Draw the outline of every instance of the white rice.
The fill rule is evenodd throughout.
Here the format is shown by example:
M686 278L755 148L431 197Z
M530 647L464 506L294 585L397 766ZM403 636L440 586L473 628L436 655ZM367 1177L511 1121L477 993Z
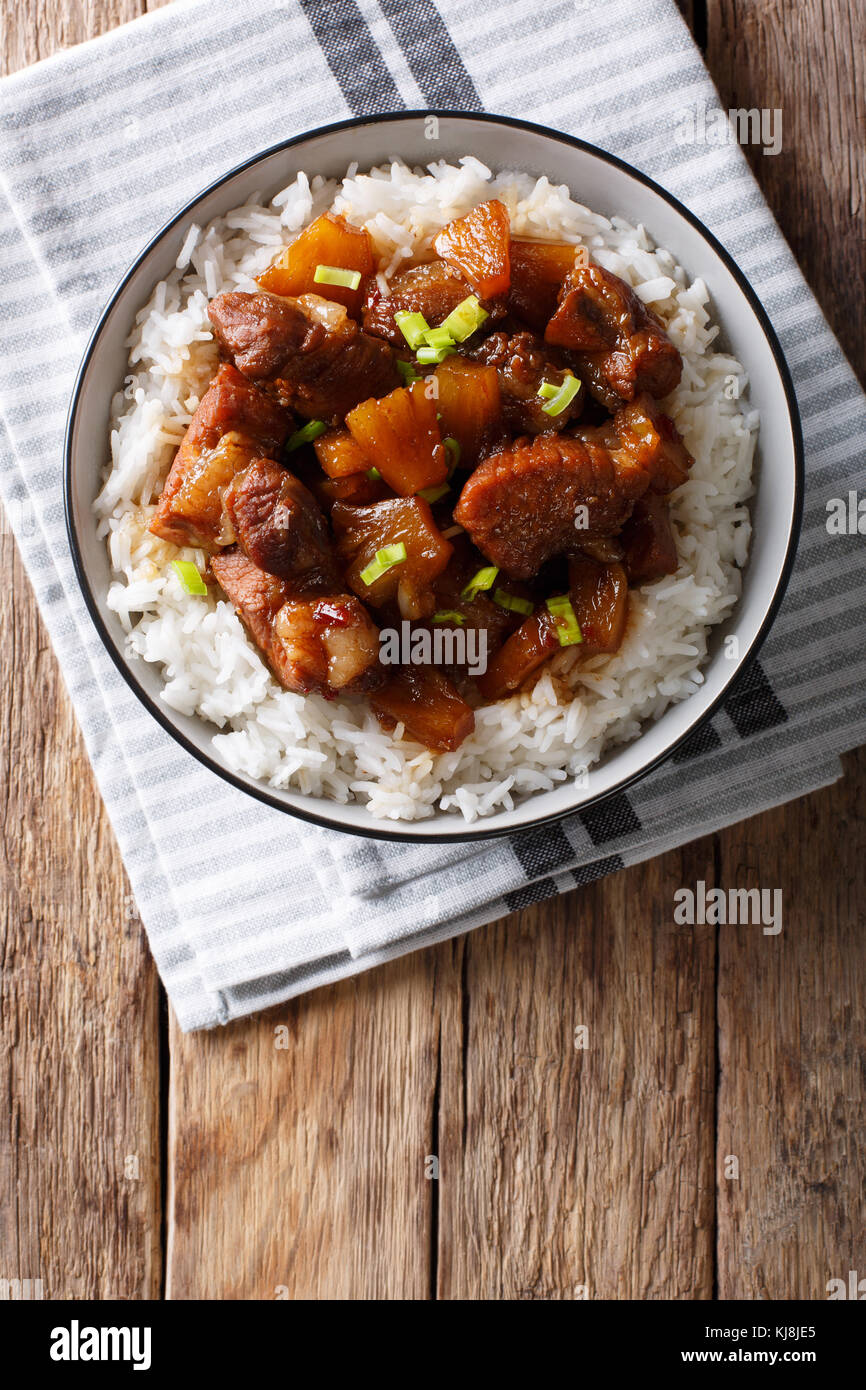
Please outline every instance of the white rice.
M573 200L567 188L511 171L495 175L471 156L452 166L440 161L416 172L398 163L361 175L352 167L341 184L301 175L266 206L257 198L204 228L190 227L176 266L136 317L125 388L113 402L110 462L96 507L116 575L107 599L127 630L130 652L163 668L165 704L216 725L212 748L229 768L267 783L342 802L360 800L374 817L405 820L431 816L438 807L472 821L586 771L610 745L638 737L642 724L701 685L709 629L727 617L738 598L751 535L748 507L758 417L742 399L747 377L741 364L711 347L719 329L710 326L707 288L701 280L691 282L667 251L654 247L644 228L598 215ZM476 730L456 752L438 755L380 727L361 698L335 702L286 692L276 682L227 600L186 595L169 561L177 557L205 563L204 553L162 543L147 530L167 469L218 362L206 312L209 297L229 289L256 290L255 280L294 233L329 206L370 231L386 278L422 249L443 224L494 195L508 205L515 234L585 244L596 262L625 279L661 318L684 359L683 380L666 405L696 460L690 478L671 499L681 565L676 574L632 592L627 638L617 655L582 660L573 648L558 654L531 691L476 711Z

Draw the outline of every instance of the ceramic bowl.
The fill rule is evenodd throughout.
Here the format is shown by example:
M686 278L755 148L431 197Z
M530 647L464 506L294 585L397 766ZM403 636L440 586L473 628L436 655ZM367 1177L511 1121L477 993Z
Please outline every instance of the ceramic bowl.
M83 595L109 654L150 715L210 769L259 801L331 828L390 840L463 841L496 836L553 821L622 790L670 755L717 708L760 645L781 600L796 547L802 501L802 444L794 392L778 341L759 300L734 261L694 215L665 190L612 155L554 131L503 117L438 113L438 140L431 146L429 112L403 113L342 122L283 142L230 171L197 196L159 232L132 265L107 304L86 351L71 401L66 441L65 482L69 538ZM202 225L240 205L258 189L270 197L302 171L340 178L352 160L362 169L399 157L410 165L423 165L435 157L454 160L469 152L492 168L513 168L568 185L577 199L596 211L644 224L656 243L670 250L692 278L701 277L710 289L714 319L722 326L722 341L748 371L750 402L760 413L751 555L743 576L742 596L729 620L714 629L702 687L687 700L671 707L630 744L611 750L592 768L588 789L570 781L472 824L444 811L417 822L379 822L361 805L346 805L273 787L227 770L212 749L213 725L172 711L160 698L161 674L156 666L126 660L123 628L105 602L111 576L105 542L98 537L93 505L107 458L111 401L127 370L126 342L138 310L173 267L192 221ZM738 637L736 660L725 651L725 637Z

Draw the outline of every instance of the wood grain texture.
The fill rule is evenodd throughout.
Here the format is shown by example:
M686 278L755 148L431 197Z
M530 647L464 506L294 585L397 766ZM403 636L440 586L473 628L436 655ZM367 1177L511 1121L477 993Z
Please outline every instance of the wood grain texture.
M0 1093L9 1099L0 1119L0 1277L42 1279L46 1298L136 1298L157 1296L161 1278L157 978L59 672L9 536L1 537L0 628L5 653L0 740L4 800L0 878L2 1055Z
M866 204L866 6L856 0L711 0L707 6L707 61L725 107L782 109L783 151L772 157L751 146L745 151L765 195L809 283L861 379L866 382L866 338L863 333L863 305L866 300L866 258L863 253Z
M780 887L783 892L785 924L781 938L765 937L753 927L719 929L719 982L718 1291L721 1298L824 1298L829 1277L846 1277L850 1268L866 1269L866 1201L855 1155L863 1140L866 1093L862 1071L866 993L864 834L863 790L866 761L862 752L846 760L847 780L827 791L725 831L719 838L719 872L724 887ZM862 222L866 200L866 9L843 0L712 0L708 7L707 59L725 107L774 107L783 112L783 150L777 157L747 150L752 167L809 281L861 379L866 381L866 343L861 326L866 288ZM726 1154L739 1155L741 1178L730 1182L723 1174Z
M443 999L439 1272L437 1293L444 1298L523 1299L710 1298L713 1280L713 1171L715 935L712 928L682 928L673 924L674 888L698 876L713 883L712 842L708 839L472 934L453 949L462 955L462 1000Z
M185 1036L172 1027L169 1166L168 1298L425 1299L430 1295L431 1232L435 1185L425 1175L437 1092L439 1023L435 998L450 967L443 948L410 957L213 1033Z
M63 683L5 520L0 513L0 646L4 652L0 754L3 807L0 918L2 922L2 1006L0 1012L3 1105L0 1121L0 1278L42 1278L45 1298L137 1298L158 1296L161 1283L158 983L123 869ZM90 36L140 12L133 3L28 5L0 0L3 62L7 71L46 56L58 46Z
M866 749L846 759L848 776L830 790L727 830L722 840L721 881L725 887L760 886L782 890L783 926L779 936L765 936L759 926L720 929L719 964L719 1024L720 1058L718 1158L719 1294L721 1298L824 1299L830 1278L848 1279L850 1269L866 1272L866 1198L862 1167L866 1041L866 898L862 857L866 848ZM738 1158L739 1178L724 1177L728 1155Z

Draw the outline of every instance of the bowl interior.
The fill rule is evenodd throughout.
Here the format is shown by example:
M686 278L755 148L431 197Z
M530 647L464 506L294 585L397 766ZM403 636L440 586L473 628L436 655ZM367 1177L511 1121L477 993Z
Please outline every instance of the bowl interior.
M341 829L385 838L450 840L501 834L576 810L639 777L697 725L716 704L761 636L781 591L798 521L800 460L795 408L786 388L787 373L746 285L704 232L673 201L631 171L597 151L536 128L492 118L438 116L433 139L427 112L335 126L267 152L195 199L152 243L118 289L90 344L73 403L67 447L67 509L84 592L110 653L156 717L190 749L232 782L269 803ZM348 806L266 786L249 778L228 774L211 748L213 726L173 711L160 700L161 676L157 667L125 661L123 628L104 602L111 576L105 544L97 535L92 506L107 457L111 397L122 385L127 359L125 344L138 309L173 267L191 222L206 223L260 192L270 197L302 171L340 178L352 160L363 168L398 157L413 165L472 154L493 168L513 168L568 185L575 197L596 211L644 224L655 241L672 251L691 277L703 277L711 293L713 318L722 325L723 341L748 370L750 403L760 411L751 557L744 575L742 598L729 621L714 629L703 687L683 703L671 707L633 743L611 751L592 770L586 788L569 781L549 792L535 794L511 812L500 812L470 826L447 812L422 821L379 824L361 805ZM738 639L732 656L723 638L733 633ZM94 440L106 442L104 450L91 446Z

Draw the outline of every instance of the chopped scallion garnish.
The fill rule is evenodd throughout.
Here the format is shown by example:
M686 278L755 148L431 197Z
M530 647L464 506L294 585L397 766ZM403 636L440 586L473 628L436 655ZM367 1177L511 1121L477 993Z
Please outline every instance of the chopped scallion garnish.
M434 613L432 621L436 623L452 622L461 627L465 622L465 616L461 613L455 610L445 610Z
M443 327L429 329L425 334L424 338L427 345L436 348L449 348L454 346L454 340L450 333Z
M285 452L290 453L302 446L313 441L327 430L327 424L320 420L312 420L289 437L285 447Z
M186 593L190 595L206 595L208 591L207 587L196 565L189 561L174 560L172 565L178 576L181 584Z
M397 369L403 380L404 385L408 386L421 379L419 375L414 369L413 364L397 359L396 364Z
M561 646L568 646L583 642L582 634L569 595L561 595L546 599L546 607L554 619L558 639Z
M459 303L446 318L440 327L448 333L454 341L461 342L470 336L484 321L488 317L488 313L481 307L477 296L471 295Z
M577 394L582 383L571 373L567 373L563 382L558 388L552 383L544 382L537 393L549 402L541 408L550 416L557 416L565 410Z
M432 504L438 501L450 491L446 482L442 484L421 490L417 495L429 503Z
M460 596L465 600L470 601L475 598L478 593L490 589L494 583L499 572L498 567L491 566L479 569L462 591Z
M456 438L449 436L443 439L443 444L449 457L449 470L448 475L449 479L459 463L461 452L460 445Z
M359 287L361 279L361 271L319 264L315 268L314 277L314 283L333 285L355 290Z
M451 355L455 350L452 342L451 346L447 346L436 348L429 345L425 345L418 348L416 355L417 361L422 364L438 364L442 362L446 356Z
M404 542L399 542L377 550L375 558L361 573L360 578L368 587L373 584L395 565L407 560L407 551Z
M417 349L424 341L425 335L429 330L429 326L421 312L397 311L394 316L395 322L409 345L413 349Z
M500 588L496 588L493 594L493 599L496 604L507 610L526 615L533 613L534 604L530 601L511 594Z

